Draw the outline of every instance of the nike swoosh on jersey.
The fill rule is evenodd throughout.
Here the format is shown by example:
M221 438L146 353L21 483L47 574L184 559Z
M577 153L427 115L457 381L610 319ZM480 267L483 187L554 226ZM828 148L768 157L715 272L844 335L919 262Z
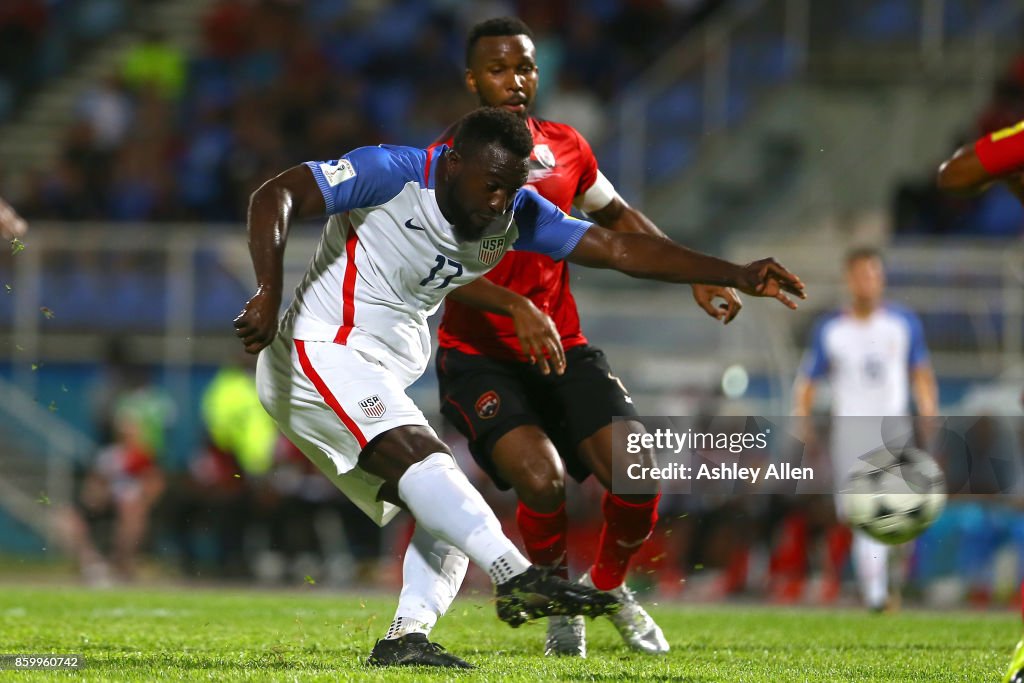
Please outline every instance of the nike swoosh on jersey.
M412 219L410 219L405 222L405 227L409 229L414 230L425 231L425 228L413 224Z

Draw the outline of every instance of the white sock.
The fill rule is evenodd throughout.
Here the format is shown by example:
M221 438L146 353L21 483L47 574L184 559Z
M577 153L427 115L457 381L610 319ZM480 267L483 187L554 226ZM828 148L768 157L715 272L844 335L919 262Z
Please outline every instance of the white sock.
M403 585L394 620L386 635L386 639L398 638L408 633L417 632L428 635L440 616L444 614L453 601L464 579L468 566L468 557L449 543L437 539L418 524L406 552L403 565Z
M500 560L500 577L510 578L526 570L531 564L503 533L499 522L480 494L457 467L452 457L445 453L434 453L407 469L398 482L399 495L424 531L464 552L473 562L496 578L493 565Z
M396 616L389 627L384 638L386 640L397 639L412 633L421 633L427 637L434 624L427 624L408 617L402 617Z
M858 530L854 535L852 553L854 568L861 594L868 607L879 608L884 606L888 597L888 567L889 547L869 537Z

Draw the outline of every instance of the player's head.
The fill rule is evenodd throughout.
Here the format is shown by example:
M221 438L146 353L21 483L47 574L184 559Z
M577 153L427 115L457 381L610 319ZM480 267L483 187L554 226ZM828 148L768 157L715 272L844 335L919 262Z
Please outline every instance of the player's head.
M519 115L525 117L533 102L537 88L538 71L532 30L522 21L514 17L500 17L486 20L473 26L468 35L466 45L466 64L465 81L468 89L477 95L482 106L500 107Z
M845 267L847 286L855 305L875 307L880 303L884 294L885 284L885 278L884 267L881 253L876 249L868 247L855 248L846 254Z
M495 219L509 210L516 193L527 181L529 158L533 145L532 136L523 119L503 109L484 107L469 113L458 122L452 145L445 158L443 173L439 174L437 189L438 203L447 219L454 225L457 237L471 241L479 239L486 227Z

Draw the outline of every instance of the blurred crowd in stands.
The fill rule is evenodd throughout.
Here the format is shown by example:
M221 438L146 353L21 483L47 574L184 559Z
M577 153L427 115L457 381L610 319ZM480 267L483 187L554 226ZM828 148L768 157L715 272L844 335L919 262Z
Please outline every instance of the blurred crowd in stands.
M177 220L236 221L243 217L248 196L258 183L299 161L335 156L367 143L426 144L475 104L463 89L464 39L469 26L485 17L515 12L535 29L539 66L546 74L538 97L541 113L571 119L587 137L601 134L601 105L615 96L617 87L709 13L723 0L612 0L460 3L413 0L374 2L322 0L217 0L202 17L202 34L196 54L188 54L171 38L153 27L140 32L140 41L124 55L118 67L78 96L74 126L67 130L57 164L9 191L16 206L29 219ZM12 93L25 93L49 74L19 68L25 54L53 49L55 27L69 21L75 26L64 33L80 38L75 54L88 56L89 36L123 24L135 0L88 0L93 12L71 12L74 21L63 18L64 1L12 0L0 12L0 79ZM78 25L85 20L98 24L88 31Z

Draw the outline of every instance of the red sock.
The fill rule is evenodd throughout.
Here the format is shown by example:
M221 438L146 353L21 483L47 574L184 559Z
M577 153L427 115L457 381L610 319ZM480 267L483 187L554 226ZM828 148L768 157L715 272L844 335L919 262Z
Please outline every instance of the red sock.
M852 533L847 525L837 524L829 529L826 534L826 544L827 548L825 574L831 579L838 580L842 575L844 565L849 555L852 543Z
M1024 618L1024 582L1022 582L1021 589L1021 600L1022 618Z
M595 587L601 590L609 590L617 587L623 583L631 559L651 533L657 521L657 506L660 499L660 494L648 501L641 503L630 503L606 491L602 503L605 522L601 532L597 557L590 574Z
M517 523L522 536L528 558L536 565L555 568L555 573L563 578L568 578L567 553L567 519L564 502L552 513L540 513L529 508L519 501L516 513Z

